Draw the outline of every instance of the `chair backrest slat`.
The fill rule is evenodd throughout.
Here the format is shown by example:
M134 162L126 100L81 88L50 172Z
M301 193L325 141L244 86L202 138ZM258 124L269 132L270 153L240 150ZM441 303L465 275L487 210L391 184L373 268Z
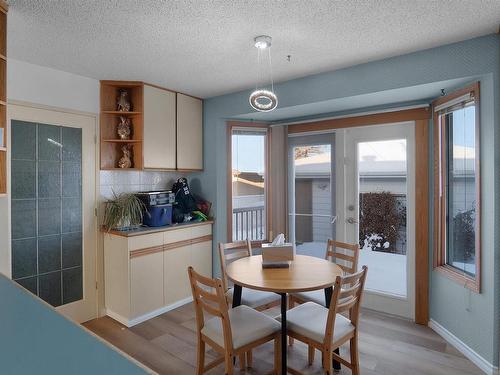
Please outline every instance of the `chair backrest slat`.
M211 293L203 288L197 287L197 289L196 290L200 297L209 301L213 303L217 303L219 302L217 294Z
M237 252L229 253L225 253L225 261L227 262L232 260L236 260L241 258L249 256L247 251L235 251Z
M211 279L199 274L190 266L188 272L192 291L196 314L197 330L198 334L200 335L205 323L205 312L220 319L222 323L225 347L232 350L233 346L231 328L228 313L229 309L225 294L225 290L221 279Z
M335 321L337 314L345 311L349 311L349 315L351 322L355 327L357 329L359 318L360 306L368 268L364 265L361 271L355 273L344 277L340 276L337 277L334 285L334 289L329 309L328 317L325 332L325 345L331 345L334 332Z
M216 317L222 317L221 311L214 307L212 307L214 306L203 301L199 301L200 304L203 310Z
M229 286L226 273L226 268L229 263L238 259L252 255L251 244L250 240L247 239L246 241L241 241L229 243L219 243L219 256L221 267L221 272L224 290L228 290Z
M353 274L357 272L358 263L359 255L359 244L350 244L334 240L329 239L327 242L327 247L325 257L325 259L330 260L336 262L339 258L342 262L337 263L342 269L346 274Z
M358 298L354 297L356 298L351 298L344 302L345 301L339 301L339 302L336 309L337 313L342 313L346 311L350 311L357 303L358 302Z
M359 283L355 285L347 287L348 288L343 288L339 294L339 300L342 300L349 297L354 297L357 295L359 287ZM349 284L350 286L350 282L346 282Z

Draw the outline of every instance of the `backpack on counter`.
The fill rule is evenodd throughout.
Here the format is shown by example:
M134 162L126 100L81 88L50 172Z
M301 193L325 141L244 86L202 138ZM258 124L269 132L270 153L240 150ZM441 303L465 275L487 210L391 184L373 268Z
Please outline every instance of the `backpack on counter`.
M184 222L184 215L192 212L198 209L195 198L194 198L189 189L188 183L186 178L182 177L177 180L172 187L172 191L175 195L175 203L173 211L173 220L176 222Z

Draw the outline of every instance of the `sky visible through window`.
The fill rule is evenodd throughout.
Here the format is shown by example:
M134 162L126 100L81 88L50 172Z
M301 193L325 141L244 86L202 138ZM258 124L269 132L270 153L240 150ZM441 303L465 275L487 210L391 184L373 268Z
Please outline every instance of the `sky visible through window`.
M252 172L262 174L264 173L265 162L264 161L265 155L264 151L265 141L265 135L263 134L250 135L246 134L242 135L236 135L232 134L232 169L242 172Z
M475 147L475 106L469 106L467 107L453 111L453 144L455 145L473 148Z

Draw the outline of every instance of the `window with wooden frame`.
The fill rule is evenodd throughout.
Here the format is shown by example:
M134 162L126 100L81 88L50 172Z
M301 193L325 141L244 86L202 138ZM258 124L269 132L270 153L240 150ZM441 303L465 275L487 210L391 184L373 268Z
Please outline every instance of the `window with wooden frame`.
M237 122L228 122L228 133L228 201L227 219L228 231L228 241L237 241L249 239L256 244L268 240L269 226L269 196L268 192L269 182L268 176L269 166L268 158L269 132L268 126L264 124Z
M479 82L453 93L442 97L434 101L434 159L434 268L453 280L476 292L480 292L481 259L480 246L480 163Z

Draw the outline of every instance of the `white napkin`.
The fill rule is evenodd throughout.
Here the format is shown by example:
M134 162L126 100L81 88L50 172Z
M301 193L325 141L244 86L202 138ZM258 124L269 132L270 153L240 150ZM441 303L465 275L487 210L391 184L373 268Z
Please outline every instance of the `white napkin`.
M271 246L283 246L285 243L285 237L283 233L280 233L272 242Z

